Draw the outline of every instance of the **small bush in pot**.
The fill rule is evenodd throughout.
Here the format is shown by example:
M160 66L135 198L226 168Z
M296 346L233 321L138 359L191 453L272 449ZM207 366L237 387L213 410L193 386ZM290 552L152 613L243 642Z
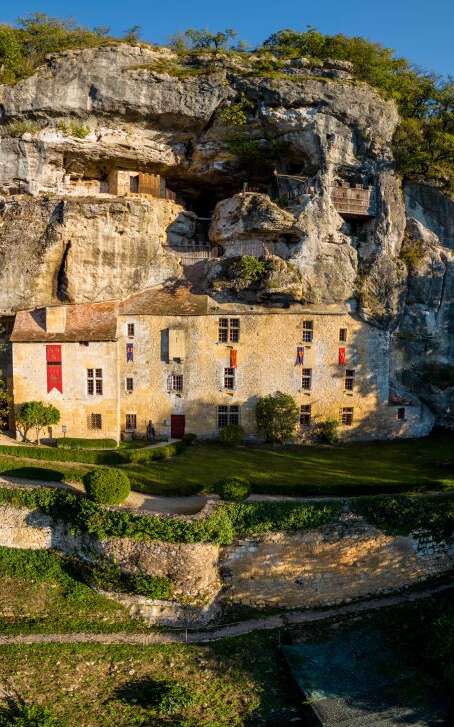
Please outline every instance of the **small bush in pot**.
M244 440L245 433L243 428L239 425L233 425L233 424L225 427L220 430L219 435L219 440L223 445L233 446L241 444Z
M244 500L249 496L251 489L249 481L246 479L241 477L231 476L219 481L215 486L215 491L223 500L234 501L240 501Z
M130 490L130 484L128 476L120 470L112 468L99 468L89 472L84 476L83 481L88 497L95 502L102 504L114 505L123 502L129 494Z

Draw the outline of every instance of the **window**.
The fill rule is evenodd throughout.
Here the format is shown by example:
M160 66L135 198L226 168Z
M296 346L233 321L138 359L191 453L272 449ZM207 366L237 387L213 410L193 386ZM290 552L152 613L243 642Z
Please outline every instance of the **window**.
M406 419L406 412L405 407L398 407L396 415L398 420L402 421Z
M134 358L134 345L131 343L127 343L126 346L126 361L129 362L133 362Z
M181 374L172 374L170 378L170 387L172 391L178 392L182 392L183 390L183 375Z
M234 343L239 341L240 331L240 319L236 318L220 318L219 321L218 338L219 342L223 342L227 343L230 342Z
M345 380L344 384L345 386L345 390L350 391L352 391L354 387L355 377L355 370L352 370L346 369L345 374Z
M218 418L218 428L220 429L229 425L239 425L239 406L237 405L228 406L222 405L224 406L218 406L217 410Z
M302 405L300 411L300 423L301 427L307 427L311 425L311 406L310 404L308 405Z
M229 390L233 390L235 387L235 369L233 368L225 368L224 371L224 388Z
M127 377L126 380L126 390L128 393L132 393L134 389L134 379L131 377Z
M303 323L303 341L306 342L312 342L313 338L313 321L311 320L304 320Z
M126 414L126 427L125 427L127 431L132 431L136 430L137 426L137 419L136 414Z
M87 369L87 391L88 395L95 395L93 394L102 395L103 393L103 374L102 369L97 368L95 369L89 368L91 369Z
M302 381L301 385L303 390L311 390L312 378L312 369L308 369L304 368L302 370Z
M340 328L339 331L339 342L346 342L347 340L347 328Z
M97 413L92 413L89 417L88 427L92 430L101 430L102 428L102 415Z
M135 324L133 323L128 323L127 326L127 334L130 338L134 337L135 333Z
M133 193L138 193L139 191L139 175L132 175L129 180L130 186L130 192Z
M345 407L340 410L340 420L342 425L347 426L351 426L353 423L353 408L349 407Z

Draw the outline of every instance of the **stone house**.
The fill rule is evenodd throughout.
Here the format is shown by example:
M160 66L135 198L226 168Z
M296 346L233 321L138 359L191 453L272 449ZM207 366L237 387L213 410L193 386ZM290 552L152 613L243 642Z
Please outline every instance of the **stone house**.
M190 431L201 437L216 437L220 428L230 423L241 423L250 439L256 438L255 405L258 397L278 390L291 394L300 408L301 437L308 435L315 422L328 418L338 419L343 438L356 439L420 436L429 433L434 419L426 407L414 398L391 397L389 375L389 334L358 319L343 305L292 305L288 308L219 302L206 295L194 295L184 284L148 290L121 301L48 307L40 310L19 311L11 338L13 349L13 389L15 406L32 399L52 402L61 411L61 421L52 434L60 437L62 425L69 436L119 438L145 435L150 420L159 437L179 437Z

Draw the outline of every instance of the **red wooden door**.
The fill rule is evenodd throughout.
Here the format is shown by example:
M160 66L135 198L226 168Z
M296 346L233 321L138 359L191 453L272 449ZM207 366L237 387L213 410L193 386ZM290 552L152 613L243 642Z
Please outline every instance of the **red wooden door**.
M185 430L185 415L171 415L171 438L180 439L184 436Z

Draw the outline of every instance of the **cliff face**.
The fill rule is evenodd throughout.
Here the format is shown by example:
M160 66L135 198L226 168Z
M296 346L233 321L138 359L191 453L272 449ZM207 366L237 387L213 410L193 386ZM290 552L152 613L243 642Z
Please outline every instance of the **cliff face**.
M0 192L2 198L0 242L0 314L55 300L84 301L116 298L185 275L202 288L222 296L239 295L248 300L297 300L309 303L343 303L373 325L391 330L393 339L390 365L398 384L420 390L427 361L444 366L453 364L453 288L454 204L434 189L415 184L403 189L392 162L391 140L398 121L397 109L365 84L351 79L347 63L318 70L300 60L291 62L277 78L259 78L240 60L219 60L211 67L203 64L169 75L179 60L172 52L123 45L67 52L53 57L31 77L11 87L0 87ZM107 193L106 180L118 168L162 175L178 201L137 196L116 197ZM253 286L233 287L223 284L229 261L248 254L269 260L268 273ZM346 213L334 190L370 190L370 208ZM452 389L426 386L424 396L446 422ZM202 242L213 258L194 266L181 266L181 248L196 247ZM224 110L241 105L248 117L246 127L228 126Z

